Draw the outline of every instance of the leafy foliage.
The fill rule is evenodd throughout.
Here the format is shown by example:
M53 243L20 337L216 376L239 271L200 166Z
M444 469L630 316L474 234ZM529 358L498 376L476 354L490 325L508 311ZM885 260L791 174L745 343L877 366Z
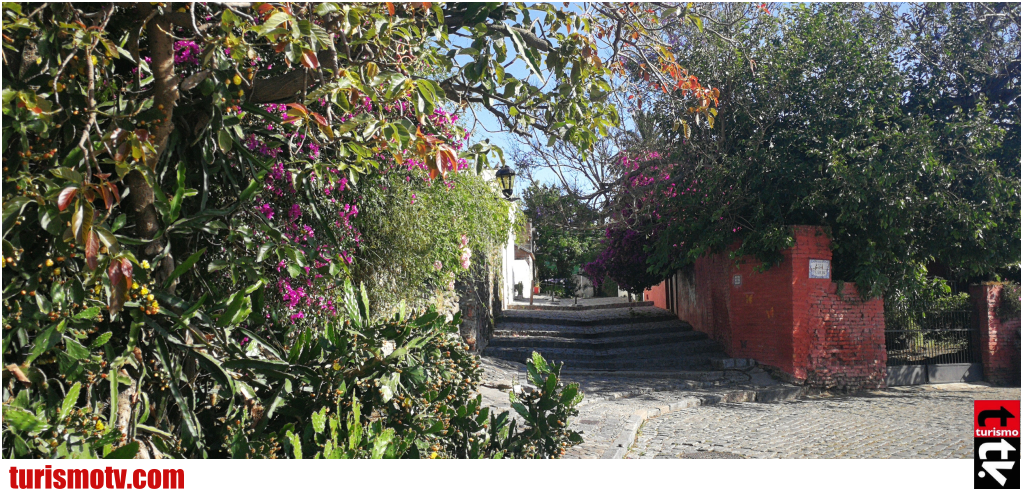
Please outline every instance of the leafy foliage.
M565 195L560 188L533 183L523 192L524 211L535 229L534 234L537 277L540 281L552 279L568 279L580 272L580 267L594 257L596 247L599 221L594 210L576 199Z
M732 249L734 256L751 255L771 266L792 243L789 225L825 226L833 241L835 279L853 281L865 296L896 295L922 285L917 271L934 261L949 267L957 279L981 278L1018 264L1019 219L1018 86L1018 28L1009 21L1015 7L965 6L916 6L900 19L885 6L827 4L786 8L768 16L747 17L721 6L723 37L712 37L685 27L664 33L682 50L699 45L703 49L690 53L690 69L721 88L721 106L715 120L690 131L672 127L673 110L688 105L682 97L663 97L652 106L672 147L659 160L640 165L648 177L664 176L641 191L628 192L615 199L620 211L635 211L620 224L642 234L649 273L660 279L705 254ZM970 83L946 85L956 70ZM953 21L954 11L964 16Z
M508 205L482 177L467 173L452 175L444 182L406 182L401 171L390 175L377 177L364 183L360 190L364 197L355 225L362 234L373 236L364 240L352 269L355 279L367 284L371 299L379 303L396 305L401 302L417 306L425 305L430 297L423 295L433 288L445 288L468 273L461 260L466 247L471 261L481 261L506 241L510 224ZM422 287L408 286L415 283L427 284ZM467 245L462 246L462 236L466 238Z
M997 312L999 318L1003 321L1011 321L1009 320L1020 318L1021 306L1020 284L1008 282L1003 284L1001 291L999 304Z
M436 210L468 210L473 221L436 213L428 235L447 268L455 247L459 266L473 250L481 254L507 223L481 180L468 178L502 157L487 141L472 143L446 109L470 103L496 109L514 127L535 127L584 147L614 122L613 106L599 97L611 88L590 37L588 20L548 5L436 4L46 4L4 3L3 154L3 343L5 411L33 413L22 428L4 418L5 456L97 455L116 443L121 454L144 456L278 456L304 438L312 413L349 398L338 423L381 442L388 427L398 429L392 441L406 443L415 419L381 414L407 383L444 385L424 403L440 421L467 418L434 405L457 390L464 401L473 379L467 357L454 366L442 352L464 352L464 346L434 333L451 327L428 314L372 326L365 297L357 301L343 283L374 274L369 250L395 233L360 220L359 210L388 206L382 187L434 197ZM379 354L388 335L412 335L403 344L433 374L411 383L382 368L406 362ZM410 289L432 287L428 257L409 263ZM69 404L108 430L99 435L56 409L79 386ZM554 87L541 87L503 71L516 58ZM426 439L454 457L467 447L463 434ZM63 437L54 449L46 447L54 429ZM353 418L356 399L362 414Z

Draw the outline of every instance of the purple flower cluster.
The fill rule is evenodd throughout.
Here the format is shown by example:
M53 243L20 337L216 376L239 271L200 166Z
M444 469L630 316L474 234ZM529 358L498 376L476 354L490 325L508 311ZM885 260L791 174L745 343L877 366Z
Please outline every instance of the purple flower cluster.
M174 61L175 65L199 65L202 51L199 45L193 41L183 40L185 41L174 41Z

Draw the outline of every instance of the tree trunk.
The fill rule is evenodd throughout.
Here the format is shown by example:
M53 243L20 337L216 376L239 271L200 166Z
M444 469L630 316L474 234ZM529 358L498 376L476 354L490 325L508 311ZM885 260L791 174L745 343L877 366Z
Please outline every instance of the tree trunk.
M147 167L153 173L163 153L169 137L173 130L173 111L179 96L178 77L175 73L173 39L170 34L173 24L163 16L155 16L146 27L151 60L150 67L153 71L154 107L162 110L164 115L151 133L151 140L157 153L147 159ZM125 211L133 216L137 238L146 240L153 239L161 229L157 212L155 208L153 190L141 172L133 171L124 177L124 182L130 191L123 204ZM167 255L159 262L153 262L153 275L158 286L162 284L175 268L172 255ZM164 251L165 243L162 237L144 245L139 250L139 257L150 261ZM145 19L153 7L148 4L139 4L140 15ZM170 284L168 292L173 293L174 284Z

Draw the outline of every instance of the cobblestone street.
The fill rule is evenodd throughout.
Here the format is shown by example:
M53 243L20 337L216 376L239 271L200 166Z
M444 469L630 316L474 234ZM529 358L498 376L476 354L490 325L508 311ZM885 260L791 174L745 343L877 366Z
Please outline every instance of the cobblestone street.
M895 388L849 396L816 397L777 403L731 403L682 409L646 421L626 458L709 458L714 455L750 458L971 458L973 452L972 425L974 399L1020 399L1020 388L995 388L979 384L944 384Z

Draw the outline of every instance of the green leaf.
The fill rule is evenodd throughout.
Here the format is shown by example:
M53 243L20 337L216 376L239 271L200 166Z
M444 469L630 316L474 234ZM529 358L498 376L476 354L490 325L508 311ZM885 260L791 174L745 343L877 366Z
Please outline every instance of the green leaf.
M240 291L233 294L228 301L227 306L224 312L220 314L217 320L217 326L224 327L237 324L243 321L251 312L251 299L245 295L244 291Z
M278 11L272 15L262 24L255 30L257 36L261 37L265 35L287 21L292 20L292 16L282 11Z
M58 331L56 325L52 325L32 340L33 347L29 355L26 359L25 364L27 365L56 345L62 337Z
M191 255L181 264L175 268L164 283L164 288L168 287L174 280L182 275L193 267L195 263L199 260L206 250L206 246Z
M10 200L3 203L2 218L3 235L6 236L9 231L15 226L14 221L22 212L27 204L35 201L26 197L15 197Z
M132 441L132 442L118 448L104 455L103 459L132 459L137 455L139 448L139 441Z
M158 360L169 373L169 377L165 378L181 414L181 420L184 425L186 433L194 439L201 439L202 435L202 430L197 417L179 387L178 382L181 372L181 368L180 364L174 363L171 358L165 341L162 337L156 336L155 341L157 348L156 352ZM112 382L112 388L116 390L116 383ZM113 401L112 406L116 407Z
M255 179L253 179L250 183L242 192L239 197L239 201L245 202L249 201L259 190L263 184Z
M101 310L100 307L92 307L79 312L72 318L76 320L88 319L92 319L99 315Z
M178 219L180 212L182 203L187 191L186 184L186 166L183 161L179 161L177 165L177 187L174 195L169 202L170 208L169 216L166 222L170 223Z
M28 433L35 433L45 429L48 427L45 421L28 412L8 405L4 405L3 410L3 420L5 424L9 425L17 431Z
M40 208L39 215L40 224L43 229L55 236L60 235L64 228L61 222L61 218L58 209L51 205L47 205Z
M323 407L319 412L315 412L311 414L311 420L313 427L314 431L319 434L324 432L325 428L327 407Z
M519 402L515 402L511 404L512 407L519 415L528 420L530 418L529 413L525 406Z
M218 141L218 145L222 152L226 153L231 151L233 144L233 140L231 134L225 129L219 129L217 137Z
M550 371L550 367L546 361L539 353L534 351L531 358L533 364L537 369L541 373L546 373Z
M533 56L529 53L521 36L518 32L511 30L511 36L517 55L523 59L529 70L538 76L542 75Z
M76 340L69 338L65 339L66 353L73 359L79 360L88 358L91 354L89 350L83 346Z
M286 431L286 435L292 445L294 458L297 459L302 459L303 455L301 441L299 437L289 429Z
M102 334L97 337L91 342L90 347L94 349L100 347L104 345L109 341L113 334L113 332L109 331Z
M78 400L81 388L81 383L77 382L69 389L62 403L60 415L62 417L66 416L70 410L74 407Z
M220 362L208 354L197 350L190 350L189 353L194 356L205 369L218 383L226 388L231 395L229 399L229 408L226 413L230 415L233 407L234 395L236 391L234 380L222 367Z
M563 390L561 396L560 401L562 405L567 405L575 398L578 393L578 386L575 384L571 384Z

